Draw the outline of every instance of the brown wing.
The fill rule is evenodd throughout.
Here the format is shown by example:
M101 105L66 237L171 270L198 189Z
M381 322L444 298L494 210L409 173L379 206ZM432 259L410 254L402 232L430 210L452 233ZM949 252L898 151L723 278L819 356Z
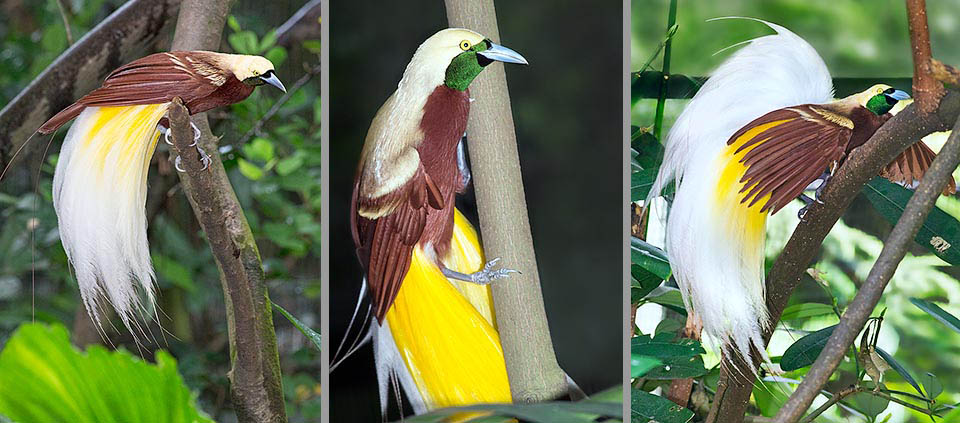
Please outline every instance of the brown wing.
M396 296L411 261L413 249L421 237L430 209L439 210L444 204L441 192L421 165L409 181L394 192L373 200L361 197L359 193L359 181L355 184L352 204L351 225L358 256L365 271L366 280L369 285L374 313L380 323ZM377 218L372 216L384 210L390 210Z
M892 182L911 188L915 187L930 166L936 155L922 140L914 144L909 147L882 170L880 175ZM956 184L952 176L949 183L944 189L942 195L952 195L956 193Z
M749 202L749 207L769 196L760 211L770 210L775 213L799 195L829 167L833 166L842 159L853 130L853 123L847 118L820 105L802 105L772 111L738 130L728 141L729 148L734 149L734 156L746 169L740 181L743 185L739 192L744 195L740 203Z
M39 128L39 132L45 134L52 132L68 121L76 117L85 107L116 106L124 106L165 103L171 101L176 97L180 97L187 103L212 94L223 82L218 85L210 79L198 74L194 63L203 63L211 67L203 61L203 52L172 52L149 55L116 69L107 77L102 86L83 97L51 118Z

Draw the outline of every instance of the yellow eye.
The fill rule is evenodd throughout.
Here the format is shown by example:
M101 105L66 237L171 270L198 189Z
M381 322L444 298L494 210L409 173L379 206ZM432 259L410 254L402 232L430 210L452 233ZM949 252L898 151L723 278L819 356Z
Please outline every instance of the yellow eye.
M460 45L461 50L465 51L468 50L471 46L471 45L467 40L462 40L464 41L461 41L459 47Z

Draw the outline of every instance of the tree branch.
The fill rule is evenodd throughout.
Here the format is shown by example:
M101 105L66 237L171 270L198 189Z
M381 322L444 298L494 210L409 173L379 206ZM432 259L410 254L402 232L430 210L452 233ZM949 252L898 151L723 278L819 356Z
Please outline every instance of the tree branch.
M925 0L906 0L908 23L914 67L913 92L916 102L924 113L931 113L936 109L940 99L945 93L943 85L933 77L931 60L932 56L926 10L925 5Z
M205 234L219 270L226 308L231 357L230 381L233 404L240 422L257 422L282 423L286 421L277 344L273 326L271 304L263 277L260 255L246 218L217 153L217 138L212 135L205 113L194 115L193 122L201 129L202 135L198 145L211 154L212 161L207 170L203 170L197 149L189 145L193 142L193 132L189 125L189 116L180 99L175 99L168 112L175 152L180 155L185 173L179 173L184 191ZM171 50L216 50L219 45L224 24L233 0L184 0Z
M474 98L468 123L470 154L484 249L487 258L500 257L504 266L521 271L493 284L492 289L495 311L514 402L537 402L560 397L567 392L564 374L557 362L546 318L522 181L513 120L503 65L490 65L471 85L471 94ZM447 15L451 26L471 28L498 42L500 40L493 0L445 0Z
M147 45L157 37L168 22L175 16L181 0L131 0L125 4L81 38L54 61L8 104L0 112L0 168L6 167L15 151L50 117L70 104L82 95L94 89L109 72L140 55ZM45 143L34 143L23 149L22 154L28 154L36 147Z
M320 17L321 11L321 0L311 0L289 18L285 23L278 27L276 31L277 39L277 45L288 47L291 45L304 40L316 39L320 39L321 35Z

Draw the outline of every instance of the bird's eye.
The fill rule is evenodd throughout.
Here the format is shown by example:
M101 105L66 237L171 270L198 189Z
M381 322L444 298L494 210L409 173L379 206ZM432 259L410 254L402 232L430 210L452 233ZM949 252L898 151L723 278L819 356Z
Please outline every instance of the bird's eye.
M459 47L460 45L461 50L465 51L468 50L471 46L471 45L467 40L462 40L464 41L461 41Z

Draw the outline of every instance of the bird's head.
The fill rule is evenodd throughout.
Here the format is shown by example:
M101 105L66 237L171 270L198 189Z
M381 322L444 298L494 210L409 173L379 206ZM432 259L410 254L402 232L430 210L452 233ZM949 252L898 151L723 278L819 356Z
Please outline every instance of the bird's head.
M273 63L261 56L246 55L224 54L221 58L221 66L232 72L236 78L240 80L245 84L252 86L256 86L267 84L274 86L284 92L286 92L285 88L276 75Z
M404 74L404 80L418 80L436 86L442 84L462 92L486 66L496 61L508 63L529 64L525 58L509 48L496 44L482 35L470 30L458 28L450 28L439 31L429 38L418 48Z
M899 101L909 99L910 95L903 91L891 87L885 84L878 84L856 95L858 103L869 110L878 115L882 115L888 113Z

